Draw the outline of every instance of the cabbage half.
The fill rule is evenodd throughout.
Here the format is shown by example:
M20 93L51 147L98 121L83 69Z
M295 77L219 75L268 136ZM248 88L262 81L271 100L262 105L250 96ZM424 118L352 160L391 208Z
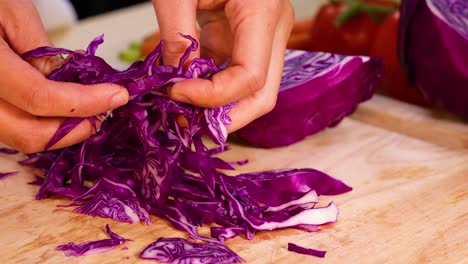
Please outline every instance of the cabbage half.
M376 58L357 56L346 56L328 53L287 50L284 69L276 106L271 112L255 120L237 132L237 136L254 146L263 147L276 147L288 145L299 141L328 127L333 127L340 123L343 118L354 112L358 104L371 98L383 73L383 65L381 60Z
M399 50L400 60L410 81L416 85L432 104L447 110L463 118L468 119L468 1L464 0L407 0L402 2L401 11L401 17L399 33Z

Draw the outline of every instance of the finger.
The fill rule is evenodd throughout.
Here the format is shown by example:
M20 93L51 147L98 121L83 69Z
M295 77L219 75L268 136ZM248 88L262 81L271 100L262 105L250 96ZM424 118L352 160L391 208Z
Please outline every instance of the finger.
M45 76L47 77L52 71L58 68L64 64L69 60L71 59L71 55L64 59L61 55L57 55L55 56L48 56L37 58L32 57L25 59L27 61L35 68ZM75 50L74 52L77 53L84 54L87 52L84 50Z
M230 112L229 115L232 121L231 125L228 128L229 133L238 130L257 118L271 111L275 106L284 67L284 56L288 38L290 34L294 14L289 14L290 17L283 17L280 22L274 37L274 42L270 60L275 63L269 64L267 79L264 87L258 92L251 96L245 98L238 102Z
M24 153L32 153L42 151L64 120L64 118L40 118L27 113L0 99L0 128L0 142L4 143ZM66 147L80 142L84 140L94 133L94 128L90 121L86 120L81 123L50 149L56 149Z
M2 59L0 66L0 98L31 114L39 116L61 116L86 117L99 114L116 108L128 102L128 92L123 87L112 84L83 85L74 83L68 83L52 81L47 79L38 71L26 62L22 60L14 53L6 47L0 45L0 56Z
M222 8L221 10L209 11L201 10L197 12L197 19L202 26L203 24L203 30L200 31L200 55L204 58L213 58L218 65L222 64L229 60L232 56L233 46L233 36L231 30L225 30L229 28L229 23ZM200 9L200 4L204 2L200 2L199 7Z
M191 36L198 40L198 34L196 24L196 18L197 0L153 0L153 4L159 25L161 35L161 39L165 41L162 52L164 64L174 66L178 66L181 57L191 43L190 41L180 36L180 34L190 35ZM194 58L199 57L199 50L191 53L187 62Z
M52 44L47 35L37 11L31 1L11 1L11 3L1 7L5 8L4 13L9 14L8 21L4 21L5 25L3 27L7 41L12 49L18 54L20 54L38 47L45 46L51 46ZM21 9L21 13L17 11Z
M274 108L280 84L282 74L284 59L284 48L283 49L284 44L275 43L274 52L272 53L271 60L277 62L270 64L267 80L263 89L253 95L240 100L230 112L229 115L232 121L228 128L229 133L233 132L243 127L257 118L269 112Z
M59 55L55 56L48 56L40 58L29 58L25 60L28 62L35 68L43 75L47 77L54 69L56 69L65 63L65 59L63 58Z
M48 37L38 13L33 4L29 1L14 1L2 8L9 9L4 11L10 15L5 23L8 23L3 26L5 32L5 36L9 44L10 48L18 54L21 54L41 46L52 46L52 44ZM54 69L62 65L64 60L59 56L50 56L52 57L37 58L33 58L26 60L42 73L47 75ZM17 12L17 10L21 10L21 12Z
M232 57L232 63L228 68L213 76L212 80L191 79L175 84L170 90L170 96L175 100L193 104L205 107L218 107L236 101L253 94L265 85L272 49L273 38L280 12L276 1L251 1L248 6L242 1L230 1L225 5L225 10L234 38Z

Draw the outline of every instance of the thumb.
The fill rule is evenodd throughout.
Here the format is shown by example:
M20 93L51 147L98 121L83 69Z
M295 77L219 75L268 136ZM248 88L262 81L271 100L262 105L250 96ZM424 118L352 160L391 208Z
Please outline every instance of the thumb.
M36 105L39 104L42 110L38 113L32 113L43 116L86 117L96 115L109 111L126 104L130 98L128 92L124 87L110 83L87 85L72 83L68 83L46 80L41 92L36 93L36 98L30 98L36 101Z
M99 114L116 108L128 102L129 95L126 89L118 85L108 83L104 84L85 85L73 83L53 81L46 78L28 63L22 60L13 52L6 49L0 49L0 56L4 63L0 63L0 85L8 89L0 89L0 98L31 114L38 116L86 117Z

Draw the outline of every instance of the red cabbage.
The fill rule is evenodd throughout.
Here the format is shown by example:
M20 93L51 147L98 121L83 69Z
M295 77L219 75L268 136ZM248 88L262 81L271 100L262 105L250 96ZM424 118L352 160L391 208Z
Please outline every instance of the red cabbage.
M235 104L229 104L221 108L209 109L204 109L204 113L209 130L213 136L212 138L214 142L218 144L223 145L226 140L227 140L228 134L227 126L231 123L231 119L228 115L229 112Z
M317 232L321 230L315 225L297 225L296 228L299 229L309 232Z
M351 191L350 187L322 172L311 169L293 169L247 173L236 176L228 176L222 171L234 169L233 165L243 164L247 161L227 162L214 156L226 150L227 128L230 122L228 114L233 104L216 109L206 109L170 100L164 92L169 85L188 78L209 78L224 68L215 66L213 59L194 59L186 69L182 67L190 52L197 48L197 43L186 35L193 43L182 58L178 67L161 65L161 50L163 42L143 61L135 62L125 71L117 71L94 54L98 45L103 41L102 36L92 41L85 55L66 50L44 47L26 53L23 57L40 57L48 55L66 54L71 58L62 66L51 73L49 77L54 80L84 83L114 82L128 88L131 98L128 104L115 110L105 119L96 133L83 142L61 150L52 150L30 155L19 164L43 170L45 177L36 198L43 199L54 195L69 199L76 212L131 223L142 221L150 225L149 215L155 215L166 219L176 228L187 232L190 238L205 243L197 244L179 239L161 239L152 244L142 253L142 257L152 258L162 251L166 252L166 258L172 261L203 261L219 263L237 263L242 259L222 244L225 240L241 235L251 240L257 231L293 227L317 232L317 226L336 221L338 214L338 208L332 203L322 208L316 206L320 195L337 195ZM77 119L68 119L50 142L51 146L81 121ZM209 150L203 141L206 133L220 146ZM211 225L211 238L198 234L198 226ZM188 122L186 127L181 127L177 121L182 115ZM221 257L213 259L211 255L216 252ZM173 253L173 247L182 250Z
M326 251L322 251L309 248L305 248L297 245L293 243L288 243L288 251L296 252L297 253L307 255L315 256L320 258L324 258L326 253Z
M28 184L33 185L41 186L44 182L44 179L42 177L35 175L34 174L35 179L33 181L29 182L28 183Z
M3 147L0 147L0 153L5 154L9 154L14 155L12 154L17 154L18 152L17 150Z
M158 240L152 243L146 248L143 251L140 255L141 258L146 259L150 259L165 263L181 264L190 263L221 264L240 263L244 261L236 254L228 248L219 242L211 243L193 243L181 238L159 238Z
M12 171L14 172L0 172L0 179L7 178L5 177L16 175L20 172L17 171Z
M240 235L246 231L242 228L238 227L212 227L210 228L211 236L218 239L219 241L224 242L225 240L233 238Z
M60 128L53 136L50 140L45 147L45 151L49 149L56 143L66 135L70 132L84 120L83 118L75 117L70 117L72 118L68 118L61 124ZM94 116L93 119L94 121Z
M399 49L400 61L410 81L415 84L422 93L431 103L463 118L468 119L468 18L468 0L408 0L402 2L399 35Z
M374 92L383 73L383 65L380 59L367 57L347 56L318 52L311 52L295 50L287 50L283 75L276 105L271 112L258 118L243 128L236 132L237 136L253 146L269 148L288 145L299 141L326 128L338 125L343 118L353 113L360 103L370 99Z
M110 239L105 239L94 241L88 241L77 244L73 242L66 244L57 246L56 249L61 251L65 251L65 256L81 256L86 255L97 254L107 252L114 249L116 245L120 245L128 241L132 241L132 240L124 238L118 235L111 231L109 225L106 225L105 228L106 233L109 235Z

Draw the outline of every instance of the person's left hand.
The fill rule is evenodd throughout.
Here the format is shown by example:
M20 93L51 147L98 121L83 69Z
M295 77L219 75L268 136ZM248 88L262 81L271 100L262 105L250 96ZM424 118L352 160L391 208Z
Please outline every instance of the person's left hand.
M127 103L129 95L125 88L114 84L102 84L84 85L75 83L52 81L45 77L55 68L65 62L61 57L51 57L23 60L20 55L39 46L52 46L43 27L39 16L34 6L30 0L0 1L0 142L16 149L24 153L32 153L42 151L52 137L67 117L87 117L100 114L109 111ZM57 143L52 149L63 148L83 141L95 132L94 126L89 120L85 120Z

